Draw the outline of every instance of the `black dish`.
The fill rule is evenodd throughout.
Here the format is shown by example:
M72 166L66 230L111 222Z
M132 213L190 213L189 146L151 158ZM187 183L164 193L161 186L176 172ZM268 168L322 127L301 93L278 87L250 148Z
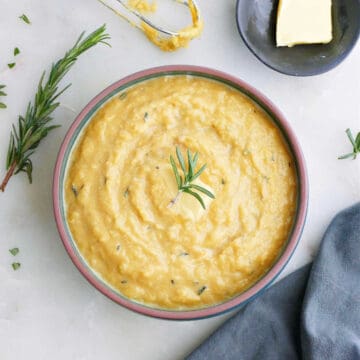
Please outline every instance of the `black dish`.
M342 62L354 46L359 36L360 30L360 0L332 0L333 32L333 39L329 44L309 45L297 45L291 48L285 47L276 47L275 34L276 18L277 14L278 0L237 0L237 8L236 13L238 29L245 43L258 59L271 68L279 72L290 75L299 76L307 76L320 74L330 70Z

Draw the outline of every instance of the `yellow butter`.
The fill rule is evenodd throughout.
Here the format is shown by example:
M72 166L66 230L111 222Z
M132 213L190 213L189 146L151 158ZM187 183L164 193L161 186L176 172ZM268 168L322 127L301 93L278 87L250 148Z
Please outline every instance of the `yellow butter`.
M276 32L276 43L278 47L283 46L291 47L298 44L308 44L329 43L332 39L332 25L331 0L280 0L278 6Z

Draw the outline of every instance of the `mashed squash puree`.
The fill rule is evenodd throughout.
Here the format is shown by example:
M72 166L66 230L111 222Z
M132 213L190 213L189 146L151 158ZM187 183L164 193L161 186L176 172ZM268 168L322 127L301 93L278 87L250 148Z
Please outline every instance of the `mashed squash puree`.
M98 110L78 141L72 153L66 176L65 200L68 225L79 250L91 268L111 286L129 299L159 308L172 309L187 309L204 307L222 302L244 291L268 271L286 243L293 221L296 207L297 185L293 160L279 131L261 109L238 91L216 81L180 75L161 77L137 84L114 97ZM215 200L202 196L207 205L205 211L195 197L182 193L175 205L168 206L177 193L177 185L169 160L170 155L175 156L176 145L180 147L184 155L189 148L192 153L199 152L198 167L207 162L207 167L197 182L214 192Z

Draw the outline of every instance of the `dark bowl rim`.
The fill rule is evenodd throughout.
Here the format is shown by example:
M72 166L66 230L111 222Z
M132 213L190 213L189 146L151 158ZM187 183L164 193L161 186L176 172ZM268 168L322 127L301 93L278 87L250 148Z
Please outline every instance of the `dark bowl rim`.
M270 100L257 90L243 81L233 76L218 70L199 66L185 65L168 65L142 70L117 81L95 96L84 108L75 119L66 134L59 151L54 169L53 184L53 208L55 220L60 237L69 256L74 264L82 274L96 289L115 302L135 312L152 317L171 320L190 320L201 319L219 315L237 308L252 299L271 284L280 273L290 259L300 239L305 222L308 204L308 177L304 158L298 140L286 119ZM127 84L147 78L152 75L163 76L174 74L185 74L209 77L232 84L251 96L263 108L271 112L273 120L286 136L288 144L296 162L299 188L298 195L298 208L291 235L283 251L271 268L258 282L239 295L225 302L210 307L191 310L166 310L153 308L130 300L123 297L108 286L97 276L92 272L90 267L83 262L79 253L75 250L73 241L67 234L65 223L61 214L62 203L61 198L61 172L68 160L65 155L76 131L84 119L92 109L111 93Z
M320 71L315 71L304 74L300 74L288 71L286 71L272 65L257 53L249 43L243 33L241 25L238 14L239 12L240 1L245 1L243 0L237 0L236 5L236 9L235 13L237 28L240 35L242 39L246 46L255 57L261 62L268 67L275 71L285 75L297 77L307 77L319 75L326 73L333 69L342 63L348 56L354 48L357 43L360 33L360 26L358 27L357 32L356 39L347 48L340 56L336 57L334 61L329 63L328 65L323 67Z

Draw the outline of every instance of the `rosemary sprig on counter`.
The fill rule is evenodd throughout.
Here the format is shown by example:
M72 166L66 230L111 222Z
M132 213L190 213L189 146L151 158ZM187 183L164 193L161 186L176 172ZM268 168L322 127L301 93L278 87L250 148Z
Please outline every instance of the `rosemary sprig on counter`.
M170 200L170 205L174 205L181 193L186 193L195 197L200 203L204 210L206 208L203 200L199 193L200 192L204 194L213 199L216 198L210 191L203 187L193 183L203 172L207 165L205 164L195 173L196 166L198 159L198 155L197 151L193 157L189 149L187 151L187 167L186 169L185 161L179 147L176 147L176 152L177 158L183 173L183 176L179 174L176 163L172 155L170 155L170 161L174 174L178 188L178 192L174 199ZM196 189L199 192L195 192Z
M59 84L62 79L74 64L79 56L86 51L99 43L108 44L106 40L110 38L105 32L105 24L84 38L84 33L82 33L72 48L65 53L64 57L53 64L46 80L45 79L45 71L41 77L38 85L37 92L32 103L29 102L25 115L18 118L18 123L17 127L13 126L10 139L6 163L6 168L7 172L0 186L0 190L4 191L9 180L13 175L22 172L26 173L31 184L32 180L32 162L30 158L39 144L47 135L52 130L60 126L58 125L48 125L53 119L52 114L60 104L57 100L60 95L72 85L70 84L59 90Z
M350 129L348 129L347 128L346 133L353 147L353 152L351 153L346 154L342 156L338 157L338 159L346 159L352 157L354 160L360 152L360 131L357 135L355 139L354 138Z

